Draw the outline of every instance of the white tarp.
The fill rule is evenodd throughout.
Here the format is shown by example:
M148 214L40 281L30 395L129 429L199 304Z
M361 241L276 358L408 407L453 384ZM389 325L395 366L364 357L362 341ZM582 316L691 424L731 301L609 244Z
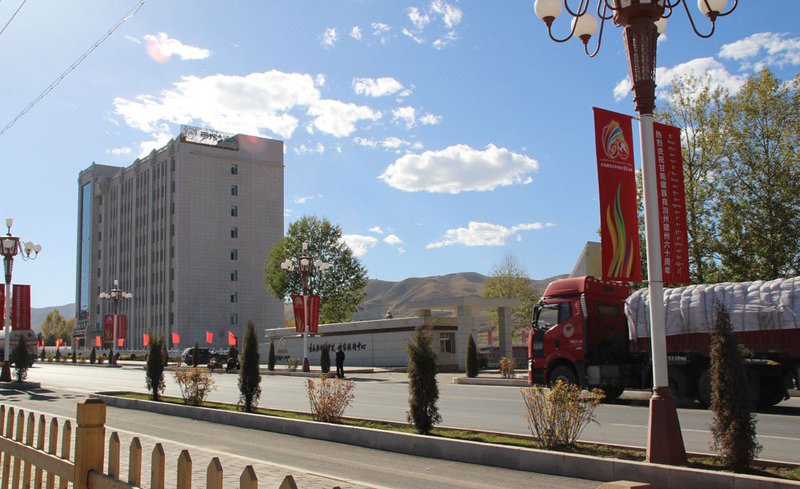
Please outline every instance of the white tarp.
M664 290L666 336L693 333L707 333L714 327L717 315L717 302L724 304L730 315L734 331L752 331L800 328L800 277L785 279L735 283L702 284ZM625 312L628 319L630 340L650 337L649 311L649 294L647 289L642 289L635 292L625 301Z

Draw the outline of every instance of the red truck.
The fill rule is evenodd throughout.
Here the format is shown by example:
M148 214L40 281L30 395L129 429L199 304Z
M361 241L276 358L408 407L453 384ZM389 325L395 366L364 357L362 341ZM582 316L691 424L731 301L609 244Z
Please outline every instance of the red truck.
M751 397L759 407L772 406L787 398L789 389L797 386L800 379L800 277L763 282L704 284L665 290L666 327L669 385L676 402L684 404L697 400L706 407L710 402L709 333L715 326L717 302L726 305L738 343L747 349L745 363L750 375ZM628 284L600 280L588 276L556 280L549 284L534 311L533 326L528 338L529 384L550 384L559 379L586 387L604 389L607 400L615 399L626 389L652 389L649 323L649 301L646 289L632 293Z

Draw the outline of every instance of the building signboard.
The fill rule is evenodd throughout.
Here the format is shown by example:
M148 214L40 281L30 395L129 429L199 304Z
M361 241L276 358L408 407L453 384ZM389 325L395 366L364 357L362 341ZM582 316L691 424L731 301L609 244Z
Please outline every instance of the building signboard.
M225 149L236 150L238 151L239 145L236 135L208 129L185 125L181 125L181 141L191 143L212 146Z

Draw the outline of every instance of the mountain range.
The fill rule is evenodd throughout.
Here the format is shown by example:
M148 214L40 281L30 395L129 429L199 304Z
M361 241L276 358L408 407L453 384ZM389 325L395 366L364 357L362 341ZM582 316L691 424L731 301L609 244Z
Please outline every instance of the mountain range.
M353 320L379 319L385 317L387 311L391 311L394 317L402 317L413 316L420 304L433 302L445 305L455 297L482 296L488 276L473 272L463 272L445 275L426 277L414 277L395 282L373 279L368 280L366 291L366 299L359 305L359 309L353 316ZM47 314L58 309L65 318L74 317L75 303L65 305L31 309L31 323L34 330L38 331ZM535 279L531 280L531 284L536 294L541 294L548 283L564 275L539 280ZM287 306L285 313L286 319L292 319L291 307Z

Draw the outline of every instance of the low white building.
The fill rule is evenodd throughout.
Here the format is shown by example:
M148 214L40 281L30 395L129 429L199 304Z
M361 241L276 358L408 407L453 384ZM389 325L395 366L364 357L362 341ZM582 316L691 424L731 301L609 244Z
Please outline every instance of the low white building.
M500 343L501 355L506 356L511 354L511 309L519 304L516 299L494 299L479 297L465 297L455 299L452 304L443 306L435 303L421 304L416 317L384 319L320 325L318 334L310 335L308 341L308 357L310 365L319 366L322 349L326 347L330 350L332 364L336 347L341 346L346 355L345 367L407 367L406 346L417 326L422 325L429 327L432 335L432 347L438 356L437 361L440 370L453 371L465 371L466 348L469 334L476 335L479 326L475 320L477 313L489 310L497 310L500 324ZM303 359L303 336L291 328L265 330L267 344L274 341L276 364L284 364L289 357Z

